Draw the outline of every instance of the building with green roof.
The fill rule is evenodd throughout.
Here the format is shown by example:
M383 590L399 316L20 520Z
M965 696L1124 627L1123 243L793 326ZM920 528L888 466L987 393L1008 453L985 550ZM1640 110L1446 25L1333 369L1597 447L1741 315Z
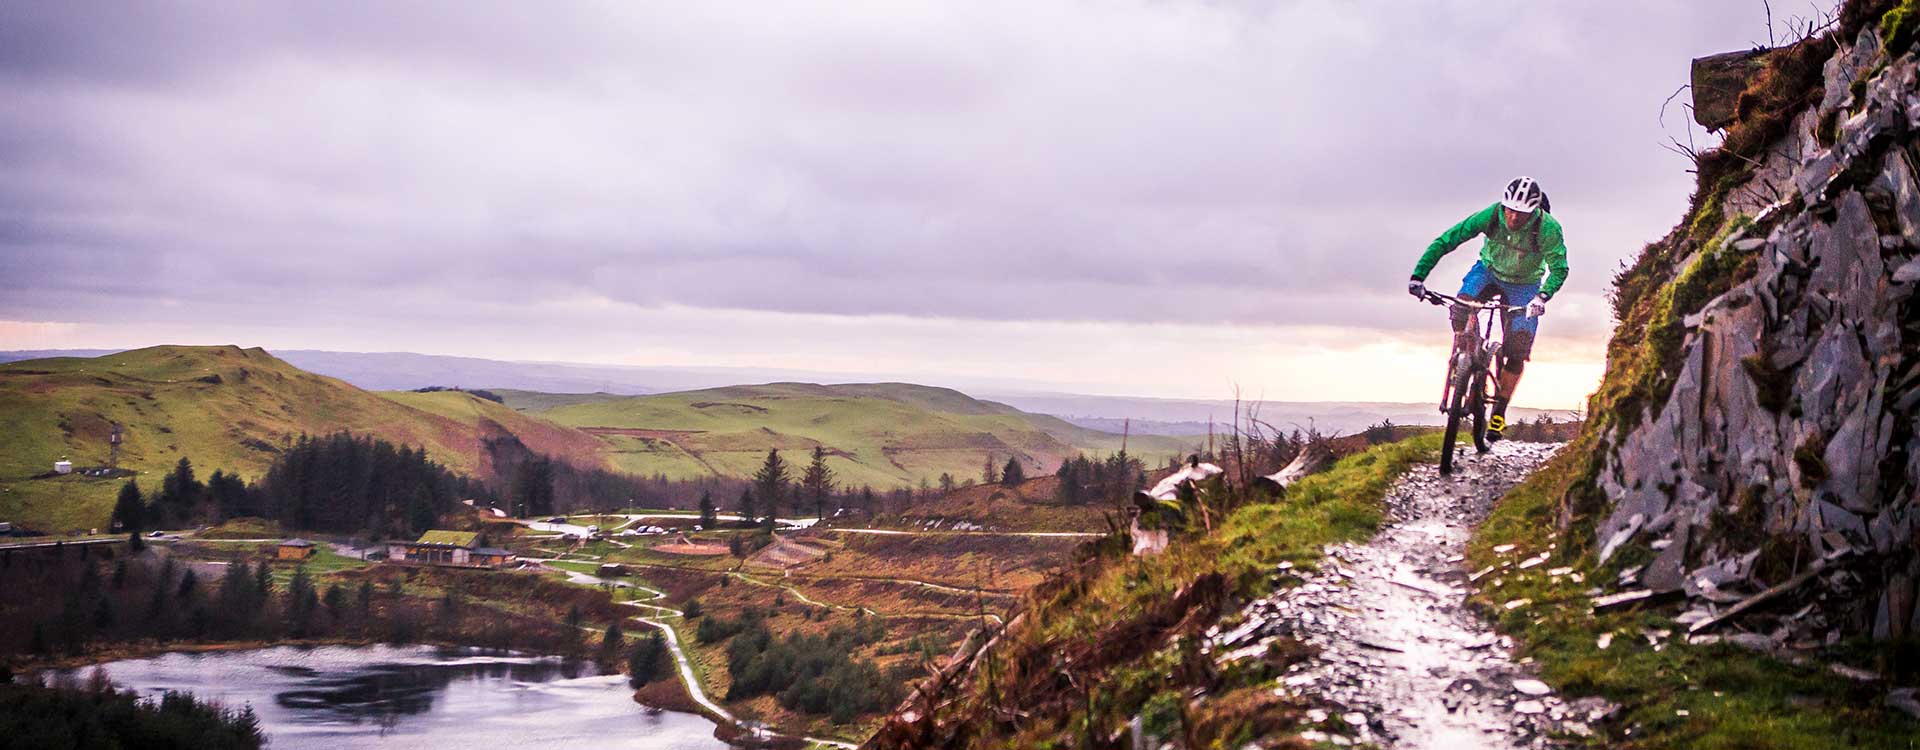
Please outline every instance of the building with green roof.
M482 533L445 530L429 530L412 542L394 542L389 545L389 562L400 564L500 568L512 562L515 555L508 550L488 546L486 537Z

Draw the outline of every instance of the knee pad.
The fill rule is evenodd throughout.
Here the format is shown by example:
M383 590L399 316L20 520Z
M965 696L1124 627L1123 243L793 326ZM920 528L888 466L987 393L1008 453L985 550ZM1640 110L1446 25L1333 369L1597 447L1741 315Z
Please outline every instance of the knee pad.
M1504 372L1515 373L1523 372L1525 368L1525 363L1529 360L1534 337L1530 332L1522 331L1509 331L1504 341L1502 367Z

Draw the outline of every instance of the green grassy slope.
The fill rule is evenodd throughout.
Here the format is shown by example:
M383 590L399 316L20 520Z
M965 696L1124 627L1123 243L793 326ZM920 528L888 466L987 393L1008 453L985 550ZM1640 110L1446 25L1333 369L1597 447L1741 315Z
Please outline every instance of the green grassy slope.
M400 391L396 392L378 392L380 396L408 407L451 420L482 436L512 434L535 452L557 457L583 468L609 468L606 442L589 434L520 412L506 406L459 391L444 391L425 393Z
M79 467L105 465L112 421L125 425L120 467L137 471L143 487L156 490L161 476L182 456L190 458L203 478L215 469L234 471L251 480L271 464L280 446L302 434L322 434L345 429L427 449L432 458L462 473L480 472L480 439L496 430L514 431L535 448L579 459L593 458L598 440L460 393L380 395L364 391L338 380L302 371L257 348L160 346L94 358L56 358L0 364L0 434L8 437L0 453L0 518L49 531L105 526L120 480L73 476L35 480L63 456Z
M612 399L594 399L550 408L537 414L601 436L614 444L613 464L628 472L686 477L715 473L737 476L751 475L771 447L798 454L823 445L830 454L829 463L842 483L890 487L936 478L941 472L975 478L989 452L1000 461L1018 455L1033 469L1051 470L1061 459L1082 451L1101 453L1120 449L1121 436L1079 428L1049 416L1028 414L1001 404L978 400L953 390L897 383L840 385L777 383ZM1189 448L1181 439L1135 436L1129 449L1154 461Z
M622 395L602 392L590 393L553 393L501 388L487 388L489 392L502 397L505 405L513 410L525 412L537 412L568 405L615 400L629 397Z

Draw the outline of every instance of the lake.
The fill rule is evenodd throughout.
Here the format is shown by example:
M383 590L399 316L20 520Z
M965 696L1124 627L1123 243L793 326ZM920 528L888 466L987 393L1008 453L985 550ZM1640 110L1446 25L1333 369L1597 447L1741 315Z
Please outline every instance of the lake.
M557 659L434 646L280 647L242 651L170 654L100 664L117 688L154 696L169 690L186 691L234 709L251 704L274 749L418 748L424 739L444 747L481 746L516 748L577 747L622 750L723 750L729 746L713 738L714 723L700 715L649 711L635 703L622 675L595 676L590 665L568 665ZM84 684L93 666L63 672Z

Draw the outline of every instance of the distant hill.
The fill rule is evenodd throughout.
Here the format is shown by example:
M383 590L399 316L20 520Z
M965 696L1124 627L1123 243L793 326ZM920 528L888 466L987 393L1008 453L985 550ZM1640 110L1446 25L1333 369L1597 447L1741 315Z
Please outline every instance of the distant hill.
M845 375L788 369L709 367L648 367L546 362L527 362L405 352L350 352L286 349L271 352L282 360L304 370L333 377L370 391L401 391L433 386L475 387L553 393L581 393L604 392L626 396L721 386L739 383L799 379L825 381L848 379ZM0 362L57 357L95 357L125 350L80 349L0 351Z
M538 410L536 414L599 436L613 444L612 464L624 471L686 478L711 474L750 476L770 448L779 448L796 464L817 445L829 451L829 463L843 483L891 487L932 479L944 472L959 478L978 477L988 453L1000 462L1017 455L1032 471L1051 471L1063 459L1079 452L1106 453L1120 449L1122 436L1079 427L1050 416L1026 413L1005 404L981 400L950 389L895 383L827 385L776 383L633 397L597 397ZM1192 440L1145 436L1132 439L1129 449L1153 462L1192 449ZM527 395L503 393L509 403L529 403Z
M160 477L182 456L191 458L202 477L219 468L257 479L285 444L299 435L348 430L426 449L432 458L458 472L485 477L482 439L511 433L535 450L560 455L584 466L606 466L605 444L595 438L460 392L385 394L371 393L333 378L305 372L258 348L161 346L90 358L67 357L17 361L0 366L0 433L7 441L0 449L0 519L54 527L47 530L103 526L121 480L67 477L35 479L63 457L82 468L107 464L112 422L125 425L119 466L136 471L144 488L157 489Z
M1114 432L1129 430L1136 434L1169 435L1206 435L1210 420L1215 430L1223 432L1233 419L1236 405L1230 400L1196 400L1030 393L1026 394L995 394L986 397L1029 411L1055 415L1071 423L1091 429ZM1284 430L1312 426L1326 434L1355 434L1386 419L1400 425L1435 425L1443 423L1436 404L1387 402L1302 402L1268 401L1241 403L1242 412L1253 407L1262 421ZM1510 419L1531 420L1544 413L1558 420L1568 420L1572 412L1515 407L1509 410Z
M16 350L0 351L0 363L37 359L43 359L61 357L78 357L85 358L98 357L126 350L110 349L64 349L62 350Z
M366 390L397 391L433 386L484 388L506 396L509 405L523 411L540 411L559 404L766 382L843 382L854 379L847 374L771 368L622 366L545 362L521 362L401 352L358 353L309 350L278 350L272 353L300 369L341 379ZM1175 399L1121 396L1098 396L1052 392L1050 387L1001 379L947 379L944 383L1024 411L1057 416L1075 425L1105 432L1171 436L1205 436L1210 418L1216 426L1231 421L1234 403L1229 400ZM1267 402L1260 406L1263 420L1280 427L1315 425L1325 433L1353 434L1386 418L1397 424L1440 424L1434 404L1387 402ZM99 356L112 350L42 350L0 353L0 362L55 356ZM1516 407L1509 414L1521 419L1533 420L1542 410ZM1557 419L1567 419L1569 411L1548 411ZM869 374L860 377L890 379L885 375Z

